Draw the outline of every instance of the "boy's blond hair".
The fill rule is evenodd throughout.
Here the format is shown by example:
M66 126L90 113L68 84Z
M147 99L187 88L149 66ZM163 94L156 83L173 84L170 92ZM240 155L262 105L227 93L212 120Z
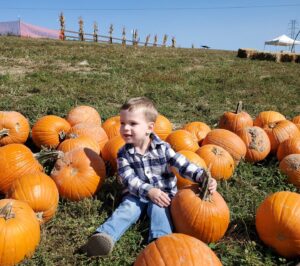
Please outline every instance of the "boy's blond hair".
M146 97L135 97L137 98L132 98L127 101L122 105L120 110L126 110L130 111L137 110L137 109L142 110L147 121L148 122L155 122L158 115L158 112L155 107L152 101Z

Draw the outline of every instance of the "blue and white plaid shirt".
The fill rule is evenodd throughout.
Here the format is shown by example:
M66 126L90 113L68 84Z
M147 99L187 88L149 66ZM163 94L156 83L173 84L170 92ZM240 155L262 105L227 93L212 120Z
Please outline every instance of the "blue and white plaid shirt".
M196 182L201 183L203 179L206 175L206 171L198 166L190 162L182 155L174 151L169 144L161 140L159 137L152 133L150 137L152 140L147 151L142 155L135 152L135 148L130 144L126 144L119 150L117 159L119 179L124 186L130 193L140 198L143 202L148 202L149 198L147 197L148 193L151 188L158 188L167 193L171 198L177 193L177 179L171 169L173 166L179 173L182 176Z

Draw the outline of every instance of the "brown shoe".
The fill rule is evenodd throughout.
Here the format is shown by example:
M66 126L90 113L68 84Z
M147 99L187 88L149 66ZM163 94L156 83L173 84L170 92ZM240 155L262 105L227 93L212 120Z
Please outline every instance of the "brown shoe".
M110 254L112 252L114 245L113 239L107 234L105 233L96 233L90 237L84 246L82 246L81 250L83 250L88 254L86 255L90 257L95 256L106 256Z

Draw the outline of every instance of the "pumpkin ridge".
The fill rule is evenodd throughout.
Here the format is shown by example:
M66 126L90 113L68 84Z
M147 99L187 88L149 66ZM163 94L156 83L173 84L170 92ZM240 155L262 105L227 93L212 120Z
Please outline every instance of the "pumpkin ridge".
M159 254L161 259L162 259L162 263L163 262L165 266L167 266L163 257L163 253L161 252L159 247L158 246L158 242L154 241L154 244L155 248ZM162 264L161 266L163 266Z

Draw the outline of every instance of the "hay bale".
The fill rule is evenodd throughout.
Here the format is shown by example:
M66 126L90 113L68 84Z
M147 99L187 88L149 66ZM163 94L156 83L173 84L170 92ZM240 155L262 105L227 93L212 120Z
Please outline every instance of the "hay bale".
M295 54L295 63L300 63L300 54Z
M277 62L275 61L277 61L277 57L276 54L269 52L265 52L264 55L265 53L264 58L264 60L271 61Z
M280 62L293 62L294 59L293 54L289 53L281 53L280 58Z
M255 51L254 49L246 48L239 48L238 51L237 57L244 58L251 58L254 51Z

